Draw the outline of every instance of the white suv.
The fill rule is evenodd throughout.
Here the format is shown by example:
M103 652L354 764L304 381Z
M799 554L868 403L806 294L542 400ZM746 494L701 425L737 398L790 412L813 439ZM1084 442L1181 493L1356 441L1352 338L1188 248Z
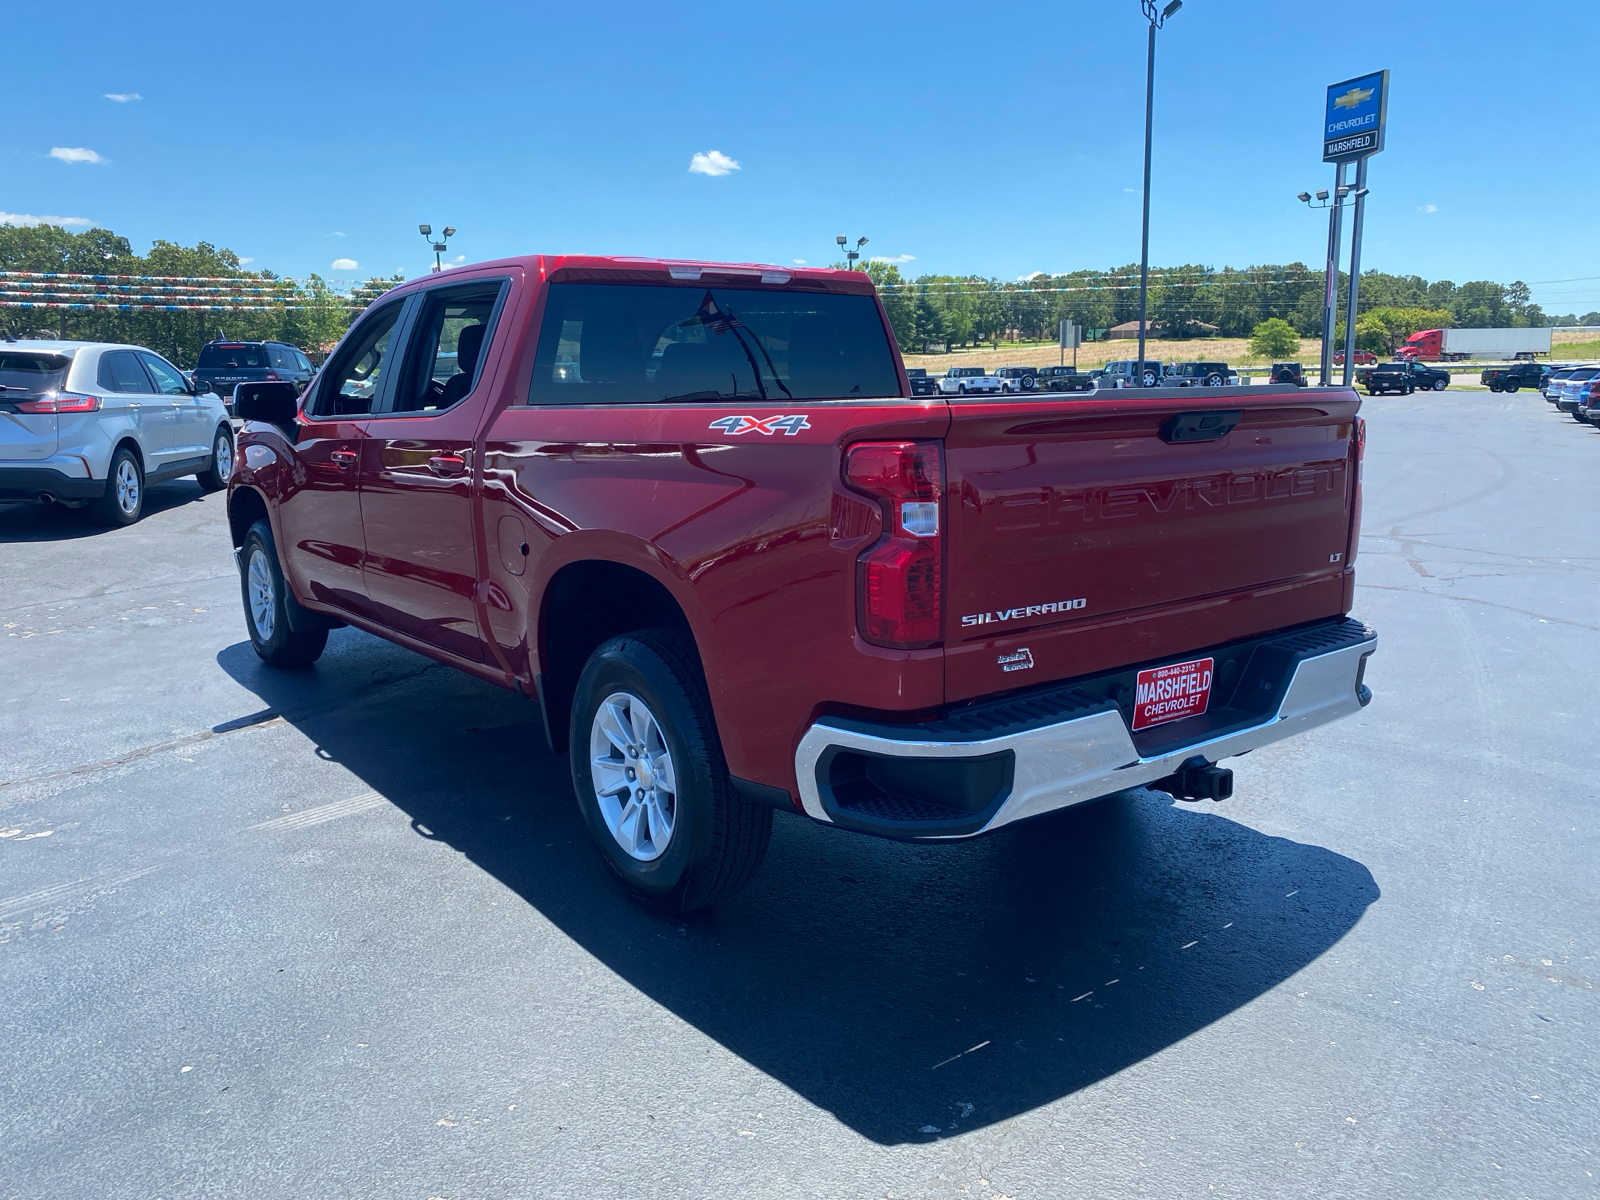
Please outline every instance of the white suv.
M93 506L111 524L128 525L140 519L146 484L192 474L207 491L225 488L233 465L233 434L222 399L191 384L179 369L159 355L141 347L91 342L0 340L0 499Z

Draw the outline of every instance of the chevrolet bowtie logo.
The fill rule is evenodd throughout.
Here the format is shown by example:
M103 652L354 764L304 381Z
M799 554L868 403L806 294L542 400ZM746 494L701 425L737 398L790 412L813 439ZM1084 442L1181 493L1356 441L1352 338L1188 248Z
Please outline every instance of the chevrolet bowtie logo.
M1353 86L1348 92L1335 98L1334 103L1336 108L1342 107L1353 109L1373 96L1373 89L1361 89Z

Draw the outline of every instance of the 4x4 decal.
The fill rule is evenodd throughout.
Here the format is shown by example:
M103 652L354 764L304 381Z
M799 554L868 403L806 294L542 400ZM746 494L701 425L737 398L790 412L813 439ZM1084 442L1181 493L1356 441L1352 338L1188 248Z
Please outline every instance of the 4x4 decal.
M781 430L786 436L795 436L802 430L812 428L805 415L783 415L761 418L744 415L722 417L710 423L709 427L733 436L751 432L757 432L769 436Z

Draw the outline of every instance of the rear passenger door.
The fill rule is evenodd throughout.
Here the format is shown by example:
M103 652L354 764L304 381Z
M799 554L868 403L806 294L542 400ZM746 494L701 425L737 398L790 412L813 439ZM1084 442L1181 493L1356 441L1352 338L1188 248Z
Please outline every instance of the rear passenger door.
M379 619L391 629L446 653L477 663L486 659L478 615L479 579L473 496L474 443L481 426L499 315L511 280L498 276L430 288L418 297L400 372L378 415L368 425L362 460L361 499L366 548L364 582Z
M160 356L147 351L137 351L137 356L151 378L159 399L167 406L170 431L169 465L209 454L210 429L200 429L207 419L197 396L193 395L179 370Z
M136 350L118 349L102 353L97 370L97 384L103 396L102 411L120 418L133 433L139 444L146 472L157 471L172 458L173 420L170 403L157 393L153 382L141 363Z

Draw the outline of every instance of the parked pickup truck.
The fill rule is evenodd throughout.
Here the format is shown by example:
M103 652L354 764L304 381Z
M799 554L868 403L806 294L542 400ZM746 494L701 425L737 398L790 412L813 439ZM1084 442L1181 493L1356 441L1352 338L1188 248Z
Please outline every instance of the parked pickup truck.
M1088 373L1081 373L1074 367L1059 365L1040 368L1038 374L1039 387L1044 390L1053 391L1082 392L1092 391L1096 385L1094 377Z
M1000 394L1008 389L1008 381L996 376L987 375L983 367L951 367L939 381L939 392L944 395L965 395L969 393Z
M914 398L872 282L859 272L572 256L512 258L419 278L388 292L359 317L301 398L288 383L245 384L228 511L250 643L269 666L304 667L323 653L329 629L346 623L539 702L551 751L567 755L579 808L602 858L627 886L665 912L704 906L747 882L766 852L774 809L841 829L905 840L956 840L1145 784L1185 799L1228 797L1233 775L1217 762L1358 711L1371 699L1362 677L1376 634L1351 618L1365 430L1354 391L1257 387L1245 396L1163 388L1093 394L1070 406L1040 396ZM550 769L530 746L529 772Z
M915 396L934 395L939 394L937 378L929 376L925 368L907 368L907 373L911 394Z
M1507 366L1486 368L1481 373L1480 380L1492 392L1505 392L1514 393L1524 387L1539 389L1550 370L1548 366L1529 360L1524 360Z
M1394 392L1409 394L1417 390L1444 391L1449 385L1451 377L1449 372L1406 359L1357 370L1355 379L1372 395Z

